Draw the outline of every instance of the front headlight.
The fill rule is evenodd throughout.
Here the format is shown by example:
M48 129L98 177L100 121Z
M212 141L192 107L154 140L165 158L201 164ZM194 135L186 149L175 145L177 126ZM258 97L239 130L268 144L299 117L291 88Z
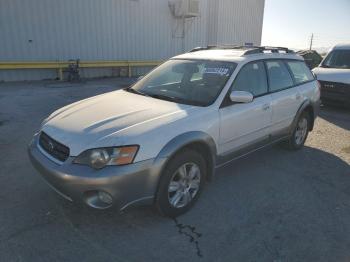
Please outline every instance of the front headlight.
M125 146L121 147L116 147L102 148L90 149L85 151L78 156L73 162L73 163L77 164L88 165L93 168L100 169L108 165L124 165L132 163L136 155L139 148L138 146Z

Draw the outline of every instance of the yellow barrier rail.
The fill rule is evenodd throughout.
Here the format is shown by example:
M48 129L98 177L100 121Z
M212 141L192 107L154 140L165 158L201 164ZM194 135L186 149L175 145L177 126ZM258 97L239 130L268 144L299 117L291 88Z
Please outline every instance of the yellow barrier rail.
M30 61L32 62L24 61L0 61L0 70L5 70L28 69L56 69L58 73L58 78L63 81L63 70L68 68L70 63L67 61ZM105 68L124 67L128 67L128 76L131 77L132 75L132 67L155 66L159 65L163 61L79 61L79 68Z

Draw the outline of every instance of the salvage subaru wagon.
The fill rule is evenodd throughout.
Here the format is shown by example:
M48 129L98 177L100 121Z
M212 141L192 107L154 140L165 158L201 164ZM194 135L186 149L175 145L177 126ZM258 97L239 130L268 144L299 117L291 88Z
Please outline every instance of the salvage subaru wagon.
M84 203L93 208L103 209L114 206L122 210L135 203L154 203L162 215L173 217L182 214L191 208L198 198L205 183L213 178L216 168L242 156L271 144L279 142L294 150L302 148L308 134L312 130L319 106L320 90L317 82L302 58L287 48L223 46L196 48L187 53L175 57L165 62L128 88L92 97L61 108L44 120L39 132L34 136L28 150L32 163L52 188L68 200Z

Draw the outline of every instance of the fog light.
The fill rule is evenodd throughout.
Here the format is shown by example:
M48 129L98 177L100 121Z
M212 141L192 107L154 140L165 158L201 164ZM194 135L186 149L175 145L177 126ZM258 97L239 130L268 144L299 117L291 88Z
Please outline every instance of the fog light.
M111 205L113 201L112 196L109 194L103 191L98 191L98 197L100 200L101 201L106 204Z

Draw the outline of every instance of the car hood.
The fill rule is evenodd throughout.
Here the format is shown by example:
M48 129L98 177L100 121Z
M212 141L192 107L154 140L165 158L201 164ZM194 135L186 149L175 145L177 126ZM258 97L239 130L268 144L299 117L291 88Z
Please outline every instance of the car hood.
M137 135L147 130L161 126L187 116L187 110L193 106L179 104L127 92L123 90L113 92L108 93L83 100L67 106L60 109L51 114L43 123L42 130L54 139L70 148L70 155L75 156L87 149L105 146L116 146L131 143L124 138Z
M323 81L335 82L342 83L350 84L350 69L345 69L327 68L318 67L314 69L313 70L313 71L316 75L318 80Z

